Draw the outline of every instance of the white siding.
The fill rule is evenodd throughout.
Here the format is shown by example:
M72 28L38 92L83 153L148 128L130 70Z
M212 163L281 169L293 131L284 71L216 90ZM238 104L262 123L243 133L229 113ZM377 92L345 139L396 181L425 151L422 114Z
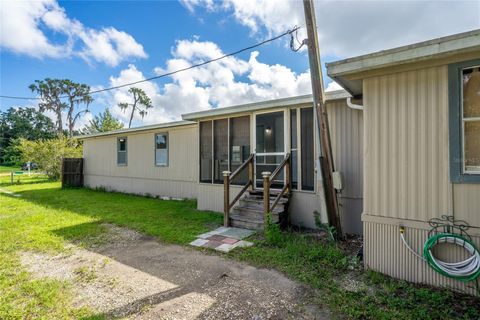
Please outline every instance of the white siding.
M92 187L104 187L108 189L140 194L148 193L154 195L188 198L196 198L196 185L198 174L198 134L196 124L178 127L141 132L129 133L124 135L100 137L84 140L84 154L85 164L84 169L86 185ZM168 132L169 138L168 152L169 162L167 167L155 166L154 160L154 135L160 132ZM117 137L127 137L128 166L117 166Z

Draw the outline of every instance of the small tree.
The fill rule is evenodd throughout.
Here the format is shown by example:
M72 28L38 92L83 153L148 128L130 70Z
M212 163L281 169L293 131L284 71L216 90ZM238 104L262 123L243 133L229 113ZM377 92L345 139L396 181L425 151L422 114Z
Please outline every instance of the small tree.
M61 135L63 132L62 111L67 108L67 105L61 101L61 97L63 93L63 88L61 84L60 80L47 78L44 80L35 80L35 83L30 85L29 88L34 92L40 95L41 101L38 105L40 112L51 111L55 113L57 119L56 122L56 126L57 134Z
M126 103L128 102L119 103L118 106L125 112L130 106L132 109L130 116L128 128L130 128L135 112L138 111L138 114L143 118L147 113L147 109L153 108L151 100L143 90L139 88L131 87L128 92L133 95L133 103Z
M66 116L68 128L68 133L69 137L72 137L75 124L79 117L83 114L89 112L88 108L90 103L93 102L93 99L89 93L91 88L85 84L81 84L73 82L67 79L63 79L65 80L60 80L62 88L62 93L67 96L67 116ZM85 104L85 108L76 112L75 111L81 104Z
M120 121L113 117L113 116L107 107L104 112L99 114L94 117L94 119L90 120L88 125L86 125L82 131L82 133L87 134L117 130L121 129L125 126Z
M63 158L73 158L82 156L82 147L78 140L61 136L56 137L58 138L50 139L43 139L32 141L21 139L17 148L21 153L23 161L27 162L29 161L37 163L38 167L46 173L49 178L57 180L61 177L61 164Z

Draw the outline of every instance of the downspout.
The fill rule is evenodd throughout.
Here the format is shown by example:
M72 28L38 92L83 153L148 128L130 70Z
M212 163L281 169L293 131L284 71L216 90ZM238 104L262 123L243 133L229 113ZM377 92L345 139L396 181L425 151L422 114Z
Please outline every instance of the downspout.
M351 101L351 97L347 98L347 106L352 109L357 110L363 111L364 110L364 106L362 105L353 104Z

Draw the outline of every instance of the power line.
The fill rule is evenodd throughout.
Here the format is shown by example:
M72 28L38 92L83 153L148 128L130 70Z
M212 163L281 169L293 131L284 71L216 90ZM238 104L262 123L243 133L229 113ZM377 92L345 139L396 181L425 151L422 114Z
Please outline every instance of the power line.
M213 59L209 60L187 67L166 73L148 78L141 80L120 85L97 90L89 91L89 94L94 94L107 91L114 90L121 88L126 87L145 82L169 76L185 71L206 65L220 60L255 48L276 40L285 36L286 35L291 35L302 27L295 26L295 27L279 35L269 39L263 41L242 49L224 55ZM43 98L39 97L24 97L18 96L0 95L0 98L29 100L35 99L39 100ZM61 96L58 98L68 98L68 96Z

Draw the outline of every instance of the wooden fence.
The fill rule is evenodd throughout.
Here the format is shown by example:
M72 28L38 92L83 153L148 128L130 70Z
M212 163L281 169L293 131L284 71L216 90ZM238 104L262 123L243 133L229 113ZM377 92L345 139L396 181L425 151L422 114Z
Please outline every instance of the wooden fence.
M83 174L83 158L64 158L62 162L62 188L67 187L83 187L83 181L84 183Z

